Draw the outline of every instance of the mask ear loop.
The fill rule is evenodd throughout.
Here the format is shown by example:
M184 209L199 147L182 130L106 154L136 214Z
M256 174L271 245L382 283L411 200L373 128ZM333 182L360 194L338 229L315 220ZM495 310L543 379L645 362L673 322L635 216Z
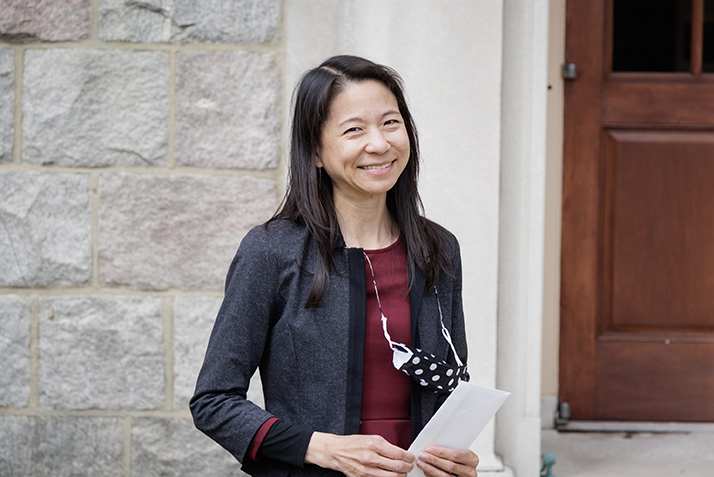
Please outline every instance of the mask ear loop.
M367 254L363 250L363 255L364 255L370 268L377 301L380 312L384 335L389 344L391 350L395 350L395 345L399 344L392 341L387 329L387 319L383 312L377 286L372 264ZM450 346L458 367L462 367L463 364L458 355L452 341L450 334L443 321L443 314L437 289L435 286L434 290L437 302L439 313L442 334Z
M371 273L377 301L380 312L383 330L384 335L389 344L391 350L395 350L395 342L391 340L391 338L387 330L387 319L383 312L379 296L374 273L371 261L366 253L363 250L363 254L367 260Z
M437 288L435 286L434 290L437 301L439 312L441 327L442 334L450 346L454 356L458 367L462 367L463 365L456 351L452 341L448 330L445 326L443 320L442 311L438 294Z

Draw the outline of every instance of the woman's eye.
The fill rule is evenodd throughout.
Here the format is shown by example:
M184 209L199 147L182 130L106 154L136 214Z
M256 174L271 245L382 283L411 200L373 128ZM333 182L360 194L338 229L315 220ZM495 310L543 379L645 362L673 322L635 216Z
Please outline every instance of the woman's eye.
M359 128L357 127L353 127L346 130L345 133L351 133L359 131Z
M393 125L398 124L399 121L395 119L390 119L385 122L385 125Z

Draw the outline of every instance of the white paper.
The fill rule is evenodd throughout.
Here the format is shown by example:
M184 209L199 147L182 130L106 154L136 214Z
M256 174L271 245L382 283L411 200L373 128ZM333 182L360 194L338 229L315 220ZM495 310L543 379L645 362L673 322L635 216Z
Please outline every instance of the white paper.
M466 382L460 382L456 388L446 400L419 434L408 450L416 456L431 444L461 450L467 450L511 393ZM415 465L408 477L424 477L423 472Z

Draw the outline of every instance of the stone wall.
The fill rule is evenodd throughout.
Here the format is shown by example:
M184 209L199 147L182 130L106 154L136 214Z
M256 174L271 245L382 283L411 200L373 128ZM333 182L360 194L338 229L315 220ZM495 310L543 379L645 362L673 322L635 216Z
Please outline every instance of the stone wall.
M284 172L282 156L284 51L281 0L66 0L5 0L0 21L0 371L0 476L156 476L237 475L239 466L232 456L194 429L187 406L221 297L224 276L244 232L269 217L278 205Z

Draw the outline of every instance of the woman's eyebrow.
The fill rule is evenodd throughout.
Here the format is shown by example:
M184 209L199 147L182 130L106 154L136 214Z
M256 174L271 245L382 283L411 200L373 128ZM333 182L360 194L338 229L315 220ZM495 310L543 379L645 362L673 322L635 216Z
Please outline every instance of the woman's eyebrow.
M355 117L350 117L346 119L339 123L338 122L338 127L340 127L346 124L347 123L355 121L360 121L362 120L361 117L357 116L353 116Z
M399 110L390 110L386 112L385 112L382 117L387 116L394 114L400 115L401 114Z

